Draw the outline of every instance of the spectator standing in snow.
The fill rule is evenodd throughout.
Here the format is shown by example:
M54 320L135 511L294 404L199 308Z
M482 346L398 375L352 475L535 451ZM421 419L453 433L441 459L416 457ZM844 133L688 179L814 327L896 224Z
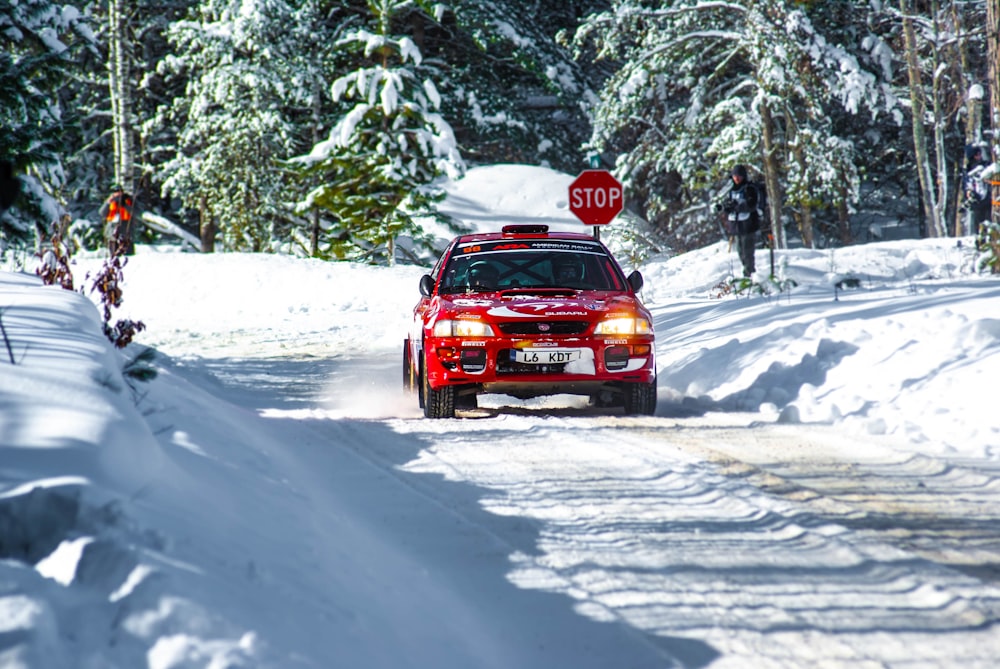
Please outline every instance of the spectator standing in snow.
M758 211L759 195L756 184L750 183L747 168L740 164L733 167L731 172L732 184L719 206L726 214L726 232L731 238L735 237L738 252L743 268L743 277L750 278L755 270L755 257L756 235L760 227L760 217Z
M989 164L984 158L982 147L974 145L969 145L965 147L966 167L962 180L963 196L963 207L965 215L966 234L979 236L981 224L989 222L991 213L990 185L987 181L988 177L986 171Z
M122 186L115 183L112 187L112 193L101 208L101 215L104 221L104 234L111 255L134 255L134 248L132 223L133 211L133 199L131 195L125 192Z

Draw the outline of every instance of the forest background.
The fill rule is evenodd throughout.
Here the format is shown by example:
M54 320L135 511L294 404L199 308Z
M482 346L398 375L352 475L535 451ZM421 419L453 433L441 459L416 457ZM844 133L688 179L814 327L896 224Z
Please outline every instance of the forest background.
M591 167L610 169L626 185L627 211L652 246L682 252L716 240L720 233L713 202L725 190L731 165L744 162L767 187L774 245L833 246L895 236L963 236L961 185L965 145L982 145L995 162L1000 112L998 32L1000 0L462 0L444 3L421 0L0 0L0 159L12 162L22 185L21 197L0 219L3 253L30 253L65 220L64 238L75 248L97 249L103 244L99 209L114 182L134 193L143 224L135 230L140 242L182 238L203 251L260 251L383 263L432 260L434 240L420 222L433 215L441 176L458 177L470 166L503 163L542 165L572 174Z

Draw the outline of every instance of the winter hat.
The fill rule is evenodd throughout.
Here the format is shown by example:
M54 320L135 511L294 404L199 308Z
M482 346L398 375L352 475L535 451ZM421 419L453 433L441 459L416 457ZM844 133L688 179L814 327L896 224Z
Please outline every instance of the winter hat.
M747 168L742 164L738 164L733 167L731 172L731 176L739 176L745 180L749 177L748 176Z
M971 161L982 155L982 150L980 146L972 145L966 145L965 150L965 156L967 161Z

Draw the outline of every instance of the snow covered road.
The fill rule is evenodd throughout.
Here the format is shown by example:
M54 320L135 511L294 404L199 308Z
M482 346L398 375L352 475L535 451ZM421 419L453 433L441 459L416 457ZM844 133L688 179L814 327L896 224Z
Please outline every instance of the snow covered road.
M378 485L343 484L339 476L295 483L371 524L386 547L406 556L446 592L461 593L462 610L434 606L456 666L540 666L885 667L989 667L1000 654L1000 583L994 557L1000 549L1000 511L994 502L1000 489L1000 468L987 462L907 454L877 436L864 445L832 427L764 423L757 414L698 414L667 405L653 418L588 413L584 408L507 406L501 397L456 421L420 419L415 402L400 391L396 359L372 357L361 360L217 361L208 365L228 385L224 393L285 427L306 425L318 441L297 470L343 471L344 453L367 464ZM454 645L469 634L470 621L491 655ZM311 384L302 372L309 365L316 370ZM363 398L382 397L376 408ZM351 498L363 487L364 501Z
M1000 472L986 393L971 390L996 374L998 287L959 275L951 282L913 282L925 259L953 256L928 244L912 250L886 245L855 261L840 250L837 261L859 267L906 266L870 290L836 296L824 293L821 279L777 300L672 296L667 289L699 293L683 282L716 276L720 257L712 248L676 266L651 268L661 382L656 416L643 418L588 412L579 402L489 403L457 420L428 421L401 388L399 349L420 268L369 268L271 256L148 254L129 263L126 302L151 327L146 341L172 358L140 407L175 467L189 474L179 510L174 491L151 488L136 511L138 525L158 528L171 542L170 557L204 570L199 580L178 569L172 577L186 597L227 622L218 632L261 667L506 667L699 667L753 669L820 667L992 668L1000 654ZM811 251L789 256L799 272L829 262ZM238 630L253 631L261 647L247 650ZM201 527L172 519L203 515ZM801 421L779 422L793 405ZM210 267L213 292L199 290ZM361 284L374 292L364 300L352 289ZM187 281L163 280L167 269ZM942 264L935 276L957 271Z
M995 565L979 563L999 548L994 500L1000 483L943 461L901 461L897 454L871 447L872 460L855 464L838 457L836 436L760 426L724 428L657 419L630 425L607 425L605 421L513 417L484 428L480 436L438 439L405 469L476 484L490 491L479 501L491 513L538 523L538 551L514 554L509 578L517 585L565 593L578 612L598 620L621 621L647 632L702 641L721 656L712 667L802 666L806 648L818 664L838 662L843 666L890 666L918 660L913 666L988 666L1000 650L1000 641L990 625L1000 613L1000 593L995 578L987 585L976 577ZM686 666L696 659L678 651L675 656ZM413 422L396 429L414 430Z

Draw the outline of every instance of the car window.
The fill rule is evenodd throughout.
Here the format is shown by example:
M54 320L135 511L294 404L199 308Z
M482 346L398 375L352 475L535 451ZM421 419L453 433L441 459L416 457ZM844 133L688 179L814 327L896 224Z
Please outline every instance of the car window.
M449 256L451 248L454 244L454 241L440 256L437 260L430 274L434 279L437 282L445 260Z
M624 290L625 283L617 264L597 245L573 243L560 244L548 241L544 243L510 244L483 244L455 249L445 268L440 290L444 293L452 293L483 290L505 290L521 288L567 288L589 290Z

